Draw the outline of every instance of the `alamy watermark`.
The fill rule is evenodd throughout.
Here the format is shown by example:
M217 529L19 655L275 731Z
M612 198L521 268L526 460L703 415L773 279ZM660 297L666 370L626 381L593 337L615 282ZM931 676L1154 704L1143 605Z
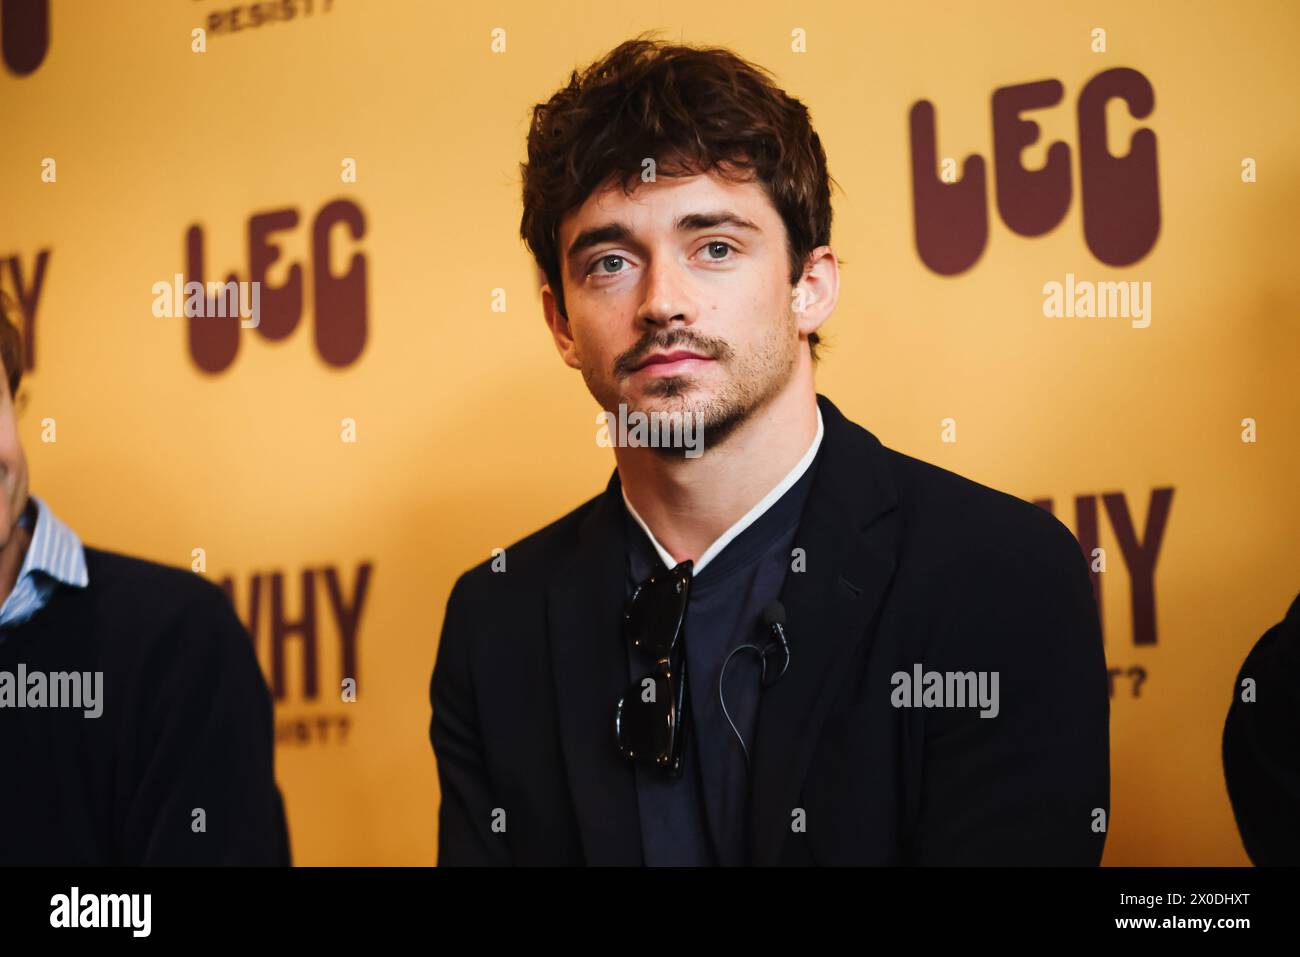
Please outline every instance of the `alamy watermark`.
M151 290L154 296L151 313L157 318L192 317L240 317L242 328L256 328L260 322L260 281L249 282L232 280L227 282L211 281L205 285L197 281L184 282L182 273L175 273L171 283L160 281L153 284Z
M981 707L980 718L995 718L999 712L999 672L939 672L935 671L923 672L921 664L916 663L911 673L897 670L890 678L895 690L891 694L892 707L958 708Z
M51 897L50 927L55 928L119 928L130 929L134 937L148 937L151 932L151 893L98 894L83 893L74 885L68 894L57 894Z
M1074 273L1066 273L1064 283L1049 280L1043 287L1043 316L1050 318L1129 318L1133 328L1146 328L1152 323L1151 281L1094 282L1089 280L1076 280Z
M28 671L25 664L19 662L16 673L0 670L0 708L71 708L83 710L84 718L95 719L101 716L103 709L102 687L103 683L103 672L56 672Z
M686 458L700 457L704 449L703 411L628 411L626 404L620 403L617 416L612 412L601 411L596 417L596 442L599 447L637 447L682 448Z

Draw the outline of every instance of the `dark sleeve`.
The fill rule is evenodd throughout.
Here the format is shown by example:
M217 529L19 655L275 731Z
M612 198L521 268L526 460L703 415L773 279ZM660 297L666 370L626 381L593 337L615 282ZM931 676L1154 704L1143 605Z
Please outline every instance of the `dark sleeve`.
M472 669L472 613L463 575L449 598L429 693L432 710L430 737L436 761L441 797L439 814L438 865L507 865L511 862L505 834L492 832L493 801L476 711Z
M121 843L125 863L147 865L290 865L289 843L283 805L273 774L274 739L271 699L249 637L223 593L206 583L175 615L153 644L133 690L136 744L128 750L135 754L130 796Z
M1109 693L1102 638L1086 561L1069 530L1047 514L1053 527L1038 524L1033 547L986 552L935 584L948 593L933 639L935 670L999 672L997 716L982 718L979 709L918 709L923 722L922 804L909 862L924 865L1098 865L1109 823Z
M1223 734L1223 761L1226 784L1235 819L1247 854L1256 866L1300 866L1300 626L1300 595L1296 596L1284 620L1268 630L1253 647L1237 676ZM1243 700L1243 680L1253 679L1253 700Z

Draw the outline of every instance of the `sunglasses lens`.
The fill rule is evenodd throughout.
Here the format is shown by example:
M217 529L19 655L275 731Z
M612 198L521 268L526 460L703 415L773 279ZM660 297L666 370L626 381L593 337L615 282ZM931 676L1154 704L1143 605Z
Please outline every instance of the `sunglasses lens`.
M616 725L620 750L628 757L648 763L666 764L671 760L675 732L672 682L664 675L652 675L629 687L618 707Z
M686 603L689 579L668 571L651 579L639 590L627 614L627 634L636 647L647 651L657 659L666 656L671 649L678 633Z

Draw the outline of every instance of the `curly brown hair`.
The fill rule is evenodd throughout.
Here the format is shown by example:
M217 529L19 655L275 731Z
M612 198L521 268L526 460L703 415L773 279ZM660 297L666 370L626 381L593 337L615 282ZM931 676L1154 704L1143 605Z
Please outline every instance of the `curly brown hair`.
M0 355L8 381L11 398L16 398L23 374L24 356L21 330L17 323L9 317L18 311L14 308L9 296L0 291Z
M574 70L567 85L535 107L527 142L528 161L521 164L523 187L522 237L554 293L560 314L566 316L558 242L559 221L611 178L620 176L625 196L634 189L646 158L655 158L657 176L687 176L711 172L737 183L755 178L763 186L786 226L791 286L800 280L810 252L830 241L832 212L826 155L805 106L776 86L769 72L724 48L669 45L644 34L624 42L581 72ZM812 359L818 360L819 334L809 334Z

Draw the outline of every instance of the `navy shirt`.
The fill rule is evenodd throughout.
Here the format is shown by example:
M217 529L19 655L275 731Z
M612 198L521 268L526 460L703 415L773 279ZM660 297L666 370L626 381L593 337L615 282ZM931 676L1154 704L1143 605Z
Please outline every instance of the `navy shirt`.
M779 596L792 563L792 545L821 454L819 447L813 460L796 482L693 576L684 629L689 707L683 774L677 780L637 763L635 770L645 864L653 866L742 865L749 862L747 835L748 776L745 754L719 699L719 679L727 655L738 646L752 643L763 649L774 640L760 618L766 605ZM757 654L742 650L727 663L722 693L727 712L751 753L760 691L760 666ZM654 570L664 564L647 534L625 507L627 551L627 595ZM643 656L629 650L630 681L637 682L647 673Z

